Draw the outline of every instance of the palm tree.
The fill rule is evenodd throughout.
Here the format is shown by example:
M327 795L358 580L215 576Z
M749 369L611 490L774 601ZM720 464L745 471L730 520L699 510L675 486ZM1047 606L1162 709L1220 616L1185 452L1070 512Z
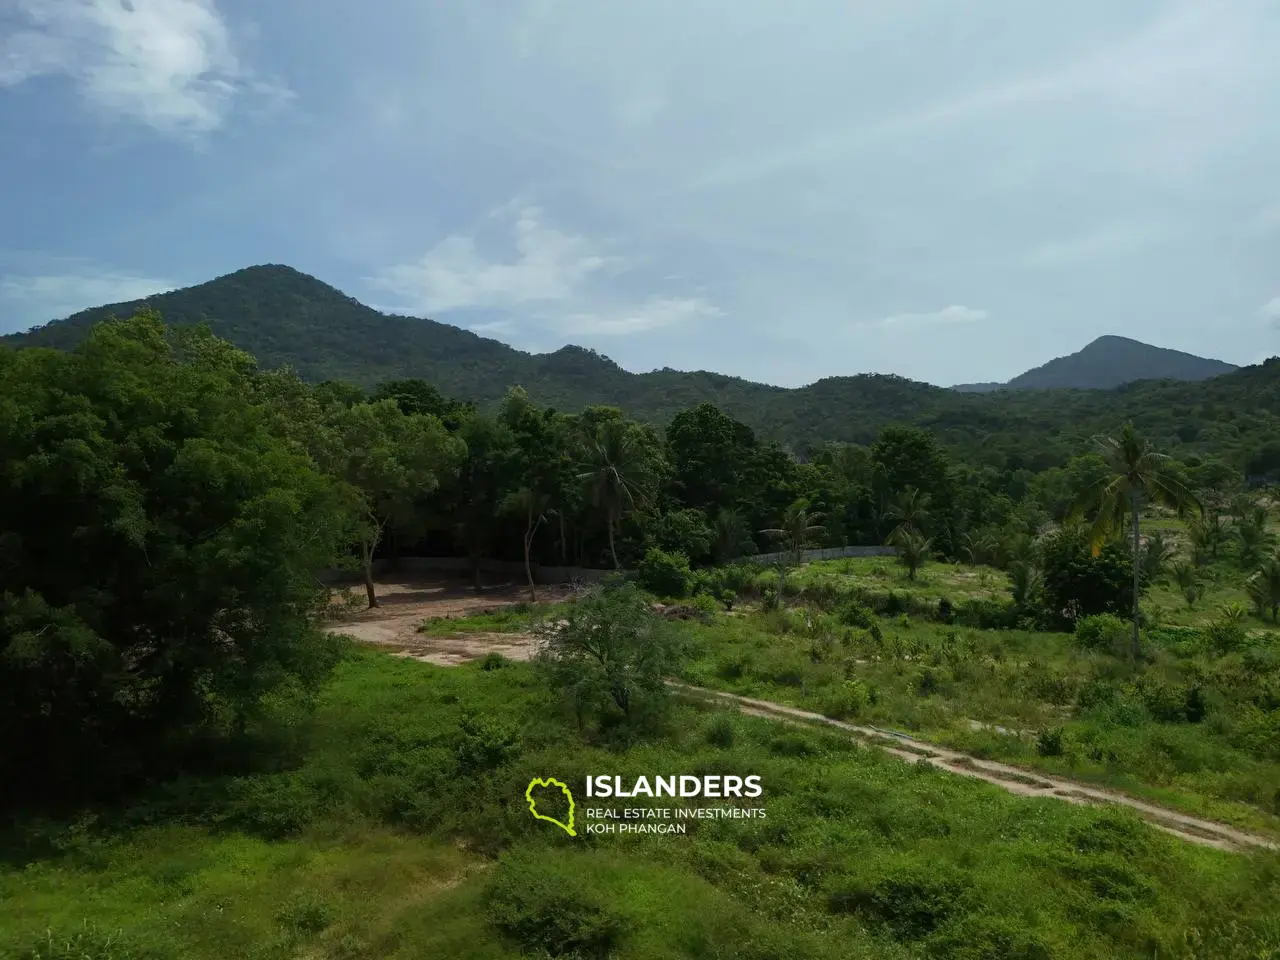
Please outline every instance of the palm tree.
M961 536L961 551L971 565L978 565L992 563L999 551L1000 545L995 536L990 532L978 533L966 533Z
M730 508L725 508L718 513L714 522L714 532L713 553L718 563L737 559L745 552L754 551L756 547L750 536L747 524L740 514Z
M930 495L922 492L913 486L907 486L894 499L884 512L886 518L898 521L898 525L890 535L890 537L896 536L901 529L922 533L929 519Z
M1206 506L1200 515L1192 518L1188 524L1188 534L1193 550L1193 558L1197 564L1203 564L1212 559L1216 559L1222 546L1226 542L1228 533L1221 516L1216 510Z
M889 539L897 548L897 560L908 570L908 579L915 580L918 569L932 556L933 540L925 537L917 531L903 524L896 529Z
M780 527L764 529L759 532L782 545L782 558L779 564L779 599L784 591L786 572L786 559L794 559L796 566L800 563L805 548L816 544L821 537L825 535L827 529L818 522L822 519L821 513L809 512L803 501L798 501L786 509Z
M1256 566L1264 551L1273 545L1275 537L1267 530L1267 513L1265 507L1257 506L1249 509L1239 515L1235 531L1239 546L1239 560L1241 567L1248 568Z
M1127 423L1118 438L1097 438L1110 466L1108 474L1081 494L1072 505L1068 517L1078 521L1086 512L1095 512L1090 532L1091 545L1096 556L1105 540L1124 532L1126 517L1131 527L1133 568L1132 648L1135 661L1140 653L1139 619L1140 563L1140 511L1145 502L1161 503L1184 513L1190 509L1201 510L1197 497L1170 471L1170 458L1158 452Z
M1195 565L1184 560L1179 560L1171 566L1174 579L1185 599L1189 608L1194 608L1196 602L1200 599L1201 591L1201 585L1200 574Z
M621 568L615 546L615 528L627 511L635 507L650 473L650 465L639 437L622 421L610 420L599 424L594 435L586 445L583 468L578 477L587 484L593 505L605 514L610 554L616 570Z
M1147 538L1141 557L1142 571L1148 585L1160 577L1175 554L1175 549L1162 531L1157 530Z
M1246 589L1250 598L1254 603L1260 615L1269 613L1272 620L1276 622L1280 611L1280 555L1274 554L1263 562L1262 566L1246 580Z

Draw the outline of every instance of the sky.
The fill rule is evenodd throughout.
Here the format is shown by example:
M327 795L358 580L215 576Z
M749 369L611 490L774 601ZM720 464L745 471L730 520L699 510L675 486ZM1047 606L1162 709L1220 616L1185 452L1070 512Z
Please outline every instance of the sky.
M1243 364L1280 352L1280 8L1273 0L1078 0L1070 4L937 0L477 0L465 3L390 0L0 0L0 332L18 330L95 305L138 298L262 263L288 263L383 311L430 317L539 353L573 342L599 350L629 370L706 369L788 386L862 372L891 373L939 384L1007 378L1110 333Z

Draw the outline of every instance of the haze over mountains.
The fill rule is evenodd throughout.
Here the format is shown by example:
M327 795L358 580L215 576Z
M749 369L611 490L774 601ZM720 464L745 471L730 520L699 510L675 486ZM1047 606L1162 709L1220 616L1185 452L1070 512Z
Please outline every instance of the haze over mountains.
M597 352L571 345L547 354L529 354L463 329L430 320L382 314L318 280L286 266L266 265L247 268L199 285L129 303L101 306L0 340L7 345L71 348L101 319L129 315L148 304L173 325L207 322L212 331L253 354L265 368L289 365L307 380L343 379L368 387L390 378L420 377L451 396L483 403L497 401L513 383L523 386L536 402L568 411L608 403L661 427L679 410L709 400L761 433L799 450L830 439L867 443L886 422L913 422L929 427L956 444L982 444L995 434L1020 435L1048 432L1073 445L1095 432L1111 430L1122 416L1147 421L1156 432L1194 444L1197 432L1177 425L1211 397L1260 417L1280 407L1279 364L1242 368L1119 337L1102 337L1072 356L1061 357L1001 385L970 384L948 389L883 374L825 378L802 388L783 388L704 371L663 370L633 374ZM1057 388L1102 388L1062 395ZM1232 430L1241 432L1244 420L1234 420ZM1119 392L1105 390L1129 383Z

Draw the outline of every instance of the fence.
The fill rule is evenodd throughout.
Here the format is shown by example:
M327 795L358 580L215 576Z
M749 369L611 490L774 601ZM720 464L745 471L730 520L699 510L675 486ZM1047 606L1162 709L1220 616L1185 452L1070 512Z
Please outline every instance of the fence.
M461 577L470 576L472 565L466 557L402 557L395 561L385 558L373 560L372 570L375 577L401 574L416 575L432 574ZM603 569L533 564L532 569L535 584L561 584L576 580L586 583L598 582L614 571ZM894 556L896 548L884 546L846 546L804 550L801 555L801 562L863 556ZM526 573L522 562L482 559L479 565L482 576L489 580L498 579L503 582L526 582ZM329 570L318 575L322 582L333 583L359 580L359 571L343 570ZM742 559L767 564L774 563L790 554L779 552L753 555Z
M462 577L470 576L472 569L471 561L464 557L402 557L395 561L386 558L374 559L371 570L376 578L399 574L414 575L433 574ZM532 571L535 582L539 584L562 584L576 579L585 582L597 582L614 571L574 567L534 565ZM497 578L503 581L526 582L526 572L522 562L482 559L479 564L481 575L489 580ZM320 574L319 579L326 583L332 583L360 579L360 571L330 570Z
M800 556L801 562L851 557L892 556L896 555L896 548L889 546L860 546L839 547L810 549L802 551ZM781 559L788 559L795 555L787 552L777 552L755 555L749 559L763 563L774 563Z

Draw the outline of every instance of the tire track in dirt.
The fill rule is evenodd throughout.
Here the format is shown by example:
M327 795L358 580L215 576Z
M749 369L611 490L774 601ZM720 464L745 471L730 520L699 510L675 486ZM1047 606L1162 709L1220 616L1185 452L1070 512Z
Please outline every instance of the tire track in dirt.
M836 729L910 763L927 763L934 767L987 782L1016 795L1030 797L1048 797L1083 805L1118 805L1131 809L1152 826L1190 842L1234 852L1258 849L1280 850L1280 843L1227 825L1170 810L1114 791L979 758L917 739L895 731L849 723L786 705L670 681L671 687L684 695L729 704L745 714L806 726L823 726Z

